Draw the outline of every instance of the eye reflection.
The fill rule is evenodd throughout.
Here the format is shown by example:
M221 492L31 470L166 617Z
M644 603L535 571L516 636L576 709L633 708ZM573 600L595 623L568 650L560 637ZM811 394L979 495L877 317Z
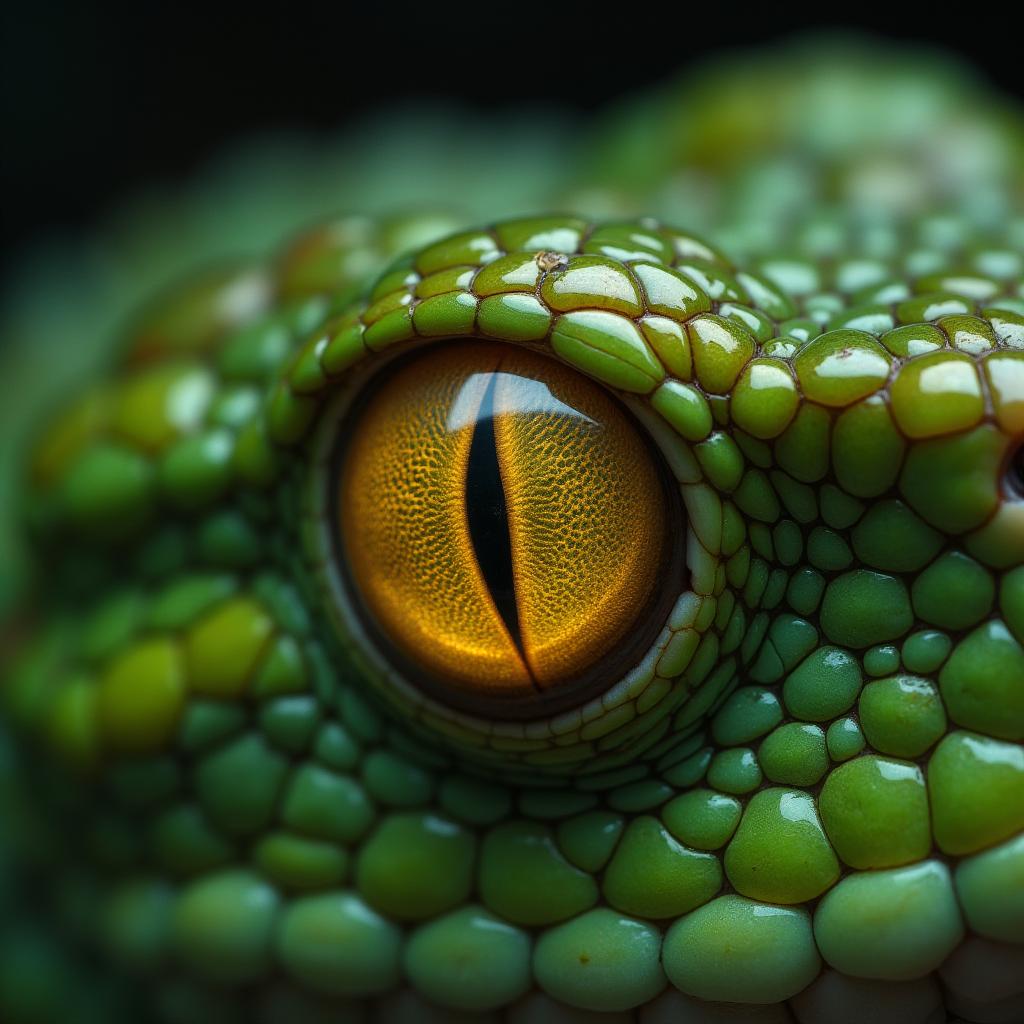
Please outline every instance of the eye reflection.
M350 442L342 448L337 477L338 536L351 587L383 649L412 681L454 706L528 718L578 699L581 688L607 682L649 643L664 621L657 615L666 590L678 592L678 499L657 454L629 413L601 387L551 359L515 346L478 342L451 344L425 351L388 373L351 424Z
M479 394L500 380L503 393L513 397L514 411L520 415L537 414L577 417L593 427L598 427L597 423L581 411L557 399L546 382L496 370L481 374L472 374L458 393L453 403L446 427L452 432L475 424L478 417Z

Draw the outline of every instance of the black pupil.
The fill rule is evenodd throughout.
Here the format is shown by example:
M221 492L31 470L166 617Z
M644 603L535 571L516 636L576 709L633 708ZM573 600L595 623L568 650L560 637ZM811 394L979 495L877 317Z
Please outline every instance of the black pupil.
M498 611L516 647L522 652L522 642L513 576L511 543L505 494L498 459L494 422L494 398L498 375L492 372L476 419L470 449L466 483L466 504L469 532L478 565Z
M1024 497L1024 446L1020 446L1015 453L1008 472L1009 485L1018 496Z

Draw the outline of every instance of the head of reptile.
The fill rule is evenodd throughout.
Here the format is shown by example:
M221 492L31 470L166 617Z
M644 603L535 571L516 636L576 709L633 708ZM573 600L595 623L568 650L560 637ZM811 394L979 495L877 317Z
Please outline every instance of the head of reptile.
M39 861L62 895L45 897L77 940L131 983L128 997L169 1019L328 1020L546 1020L718 1020L719 1004L747 1004L750 1020L838 1021L845 1005L924 1022L949 1005L1005 1002L1024 929L1024 628L1024 318L1017 276L993 274L970 252L925 277L851 258L816 268L810 294L655 220L605 223L558 216L503 222L444 238L391 263L362 299L340 286L341 233L318 228L269 265L201 282L140 323L109 374L58 415L31 456L28 514L40 575L3 701L28 750L46 828ZM610 649L595 680L557 707L510 716L449 701L396 666L391 645L361 628L336 542L347 530L334 450L360 437L352 402L412 354L442 351L454 343L540 355L615 397L646 437L675 497L665 528L673 552L652 575L658 593L626 664Z

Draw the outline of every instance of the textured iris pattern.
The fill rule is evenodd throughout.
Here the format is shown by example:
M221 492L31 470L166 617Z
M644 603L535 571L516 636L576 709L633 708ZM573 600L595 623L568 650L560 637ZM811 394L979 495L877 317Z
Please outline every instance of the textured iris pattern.
M197 283L141 320L110 373L67 406L39 438L24 491L29 531L45 576L23 624L2 699L17 744L9 769L32 781L11 798L32 924L9 929L0 970L0 994L23 1020L48 1020L72 999L79 1020L319 1022L356 1021L862 1022L1015 1021L1024 1011L1024 431L1024 220L964 212L861 217L850 202L826 214L817 200L783 231L722 227L740 254L654 219L528 218L462 231L409 253L374 251L342 232L319 228L264 267ZM567 711L522 722L466 713L411 685L353 625L333 545L329 495L339 396L402 352L450 338L495 340L540 351L605 387L635 411L680 489L685 566L659 582L672 597L654 642L596 696ZM381 269L365 287L349 273L357 260Z

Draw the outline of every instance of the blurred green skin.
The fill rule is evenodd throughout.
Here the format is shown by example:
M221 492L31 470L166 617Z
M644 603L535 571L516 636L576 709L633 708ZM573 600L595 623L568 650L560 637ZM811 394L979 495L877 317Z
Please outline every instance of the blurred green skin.
M192 1020L440 1020L456 1009L472 1020L716 1020L720 1002L748 1004L748 1020L891 1020L1018 1019L1024 920L1024 507L1015 455L1024 434L1024 314L1019 217L886 215L865 228L850 194L834 209L812 203L784 233L751 214L714 228L744 259L654 221L601 223L565 216L504 222L441 240L431 222L340 221L312 231L272 263L197 282L141 318L111 372L67 406L36 444L24 490L37 582L23 608L4 704L14 740L1 794L11 828L0 957L0 1017L20 1020ZM654 648L621 685L611 678L584 715L524 731L459 720L388 683L326 586L325 462L336 436L331 399L409 345L478 336L537 346L633 402L662 447L686 503L689 578ZM705 101L711 126L725 124L728 89Z

